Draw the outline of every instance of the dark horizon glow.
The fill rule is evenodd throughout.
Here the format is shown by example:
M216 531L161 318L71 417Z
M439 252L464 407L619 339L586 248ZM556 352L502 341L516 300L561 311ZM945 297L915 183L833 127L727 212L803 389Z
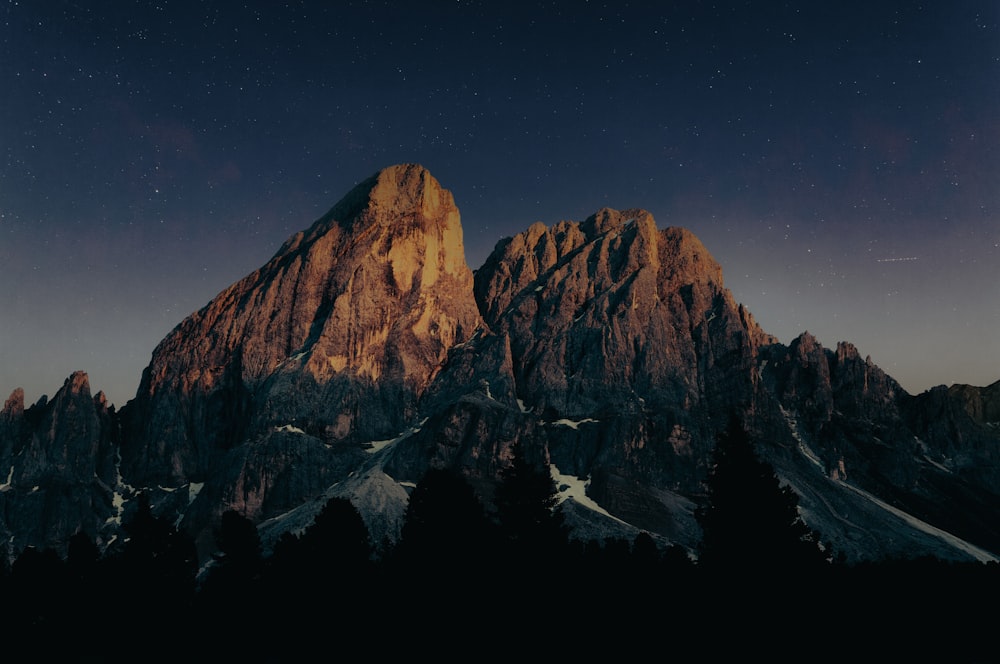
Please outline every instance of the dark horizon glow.
M398 3L248 2L237 4L163 0L104 6L70 2L7 2L0 12L0 144L5 158L0 184L0 399L22 386L28 403L55 392L78 369L119 408L133 396L155 346L176 324L272 256L288 236L309 226L360 181L391 163L420 162L454 195L462 216L468 263L476 269L501 237L521 232L536 221L582 220L602 207L648 209L661 227L682 225L696 234L722 266L726 284L766 330L786 344L807 330L829 349L848 340L913 394L941 384L989 385L1000 378L1000 9L995 2L925 3L649 3L552 2L530 10L484 2Z

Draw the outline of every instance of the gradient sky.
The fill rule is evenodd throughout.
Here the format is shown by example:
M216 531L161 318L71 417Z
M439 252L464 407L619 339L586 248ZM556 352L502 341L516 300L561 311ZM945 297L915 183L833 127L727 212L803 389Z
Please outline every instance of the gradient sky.
M661 225L690 228L722 265L726 284L766 330L787 343L807 329L828 349L848 340L914 394L943 383L992 384L1000 373L1000 2L561 2L529 4L492 2L76 2L8 0L0 8L0 399L21 386L29 403L52 394L78 368L119 407L132 398L155 346L177 323L271 257L289 235L310 225L358 182L391 163L420 162L454 195L462 215L468 263L477 269L498 240L538 221L582 220L603 206L646 208Z

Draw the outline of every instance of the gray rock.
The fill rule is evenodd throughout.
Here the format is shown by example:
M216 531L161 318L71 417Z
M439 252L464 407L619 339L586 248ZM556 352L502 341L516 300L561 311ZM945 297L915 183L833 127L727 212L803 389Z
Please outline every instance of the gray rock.
M156 348L135 397L119 413L89 392L85 374L73 374L54 399L26 408L17 389L0 412L0 469L10 469L0 488L0 532L16 551L30 544L62 545L79 529L109 543L136 492L149 491L156 509L195 537L205 558L214 550L213 532L223 511L234 508L258 524L266 545L288 532L302 532L330 497L346 497L356 504L378 547L398 537L410 490L429 468L450 467L468 479L487 506L516 442L533 462L548 464L562 488L567 519L580 539L648 534L695 552L701 532L695 519L716 438L734 414L741 420L762 456L797 494L803 519L849 560L913 554L987 561L1000 553L1000 383L984 388L957 385L911 396L848 342L829 349L806 331L786 346L765 331L724 285L721 268L695 236L681 228L659 228L648 211L603 209L584 220L535 225L501 242L475 274L465 262L459 213L452 197L422 166L407 164L384 169L359 185L307 230L293 235L263 267L234 284L179 324Z

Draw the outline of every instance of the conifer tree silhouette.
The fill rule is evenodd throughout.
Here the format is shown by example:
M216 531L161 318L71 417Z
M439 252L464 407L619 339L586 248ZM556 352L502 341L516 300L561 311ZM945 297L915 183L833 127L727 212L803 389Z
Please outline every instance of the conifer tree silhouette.
M353 569L352 575L355 576L371 562L373 550L369 531L359 512L347 498L333 497L326 503L303 534L300 543L307 562L307 566L330 570L338 569L337 576L343 571Z
M106 565L102 559L100 551L93 539L80 530L69 539L65 564L69 576L66 590L67 612L71 617L67 625L67 636L82 645L86 644L93 648L92 637L102 626L102 622L106 621L110 604L106 592L104 572Z
M410 495L398 544L394 556L394 566L411 570L419 568L437 573L437 583L463 576L483 568L495 542L492 526L481 503L470 484L454 470L433 468L428 470Z
M10 580L10 593L3 601L16 608L13 625L4 626L28 644L45 638L47 632L60 630L65 626L66 594L69 578L64 562L54 550L29 547L22 551L12 565Z
M749 438L738 420L732 417L726 429L719 437L713 453L713 466L706 481L707 503L696 511L696 517L703 531L698 557L698 565L718 571L737 571L751 573L786 573L807 568L812 569L827 558L815 532L806 525L798 513L798 497L788 485L781 485L771 466L758 458Z
M476 544L476 536L484 537L487 523L485 512L471 485L453 470L432 468L427 471L410 496L401 533L402 540L423 551L453 559L463 555L461 551Z
M123 601L131 609L123 617L130 636L141 646L155 632L161 632L187 626L189 612L194 605L198 564L197 552L193 539L164 517L154 515L148 495L144 492L139 495L136 511L123 527L128 539L114 564L117 587Z
M533 465L526 457L522 444L514 443L511 464L500 472L500 481L493 495L503 548L510 564L516 566L516 572L523 573L538 569L539 565L549 556L564 556L567 552L569 538L564 516L559 505L558 488L550 474L548 464Z
M263 593L274 629L280 631L291 630L303 635L318 638L328 633L332 625L356 638L369 626L373 604L383 599L375 574L373 551L369 530L357 509L347 498L335 497L327 501L300 536L286 531L274 545L273 552L265 558L263 570ZM280 653L278 661L285 659L288 653Z
M199 601L211 611L228 604L239 605L254 598L260 591L263 561L261 540L255 526L250 520L234 510L227 510L222 514L216 536L218 552L213 555L213 564L206 570L206 575L199 592Z

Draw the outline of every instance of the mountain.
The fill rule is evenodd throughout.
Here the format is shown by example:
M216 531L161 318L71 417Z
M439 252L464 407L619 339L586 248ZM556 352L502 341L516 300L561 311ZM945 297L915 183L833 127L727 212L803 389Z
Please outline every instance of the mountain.
M128 433L122 445L122 471L134 485L179 488L196 482L206 489L192 507L177 506L195 531L218 516L220 506L235 509L255 520L280 515L353 472L368 457L364 447L373 440L391 438L418 420L420 399L446 360L449 349L467 340L482 322L472 295L473 276L465 261L459 213L451 196L424 168L401 166L386 169L361 183L310 229L292 236L265 266L232 286L175 328L154 351L136 396L123 411Z
M0 486L0 536L14 545L14 554L27 545L63 551L70 537L79 530L112 538L117 531L116 489L120 482L117 472L116 457L118 442L114 408L108 404L103 392L92 396L87 374L78 371L69 376L50 402L45 396L26 410L22 388L15 389L0 411L0 468L8 469Z
M79 529L109 547L140 490L196 540L203 557L212 553L220 515L231 508L252 519L267 544L306 527L330 497L349 498L379 543L397 539L410 490L429 468L455 468L487 503L517 443L533 462L546 462L560 485L566 518L579 538L632 537L641 531L694 551L701 536L694 510L705 501L704 483L717 437L735 415L754 440L757 452L797 494L803 519L848 560L927 555L950 560L994 560L1000 552L1000 382L988 387L956 386L910 395L848 342L829 350L806 331L786 346L767 333L725 287L721 267L696 237L684 228L659 228L647 211L601 209L585 220L533 225L500 243L475 273L465 262L460 215L452 196L419 164L386 167L357 186L307 230L293 235L263 267L234 284L179 324L155 349L134 399L116 413L101 397L90 397L85 374L75 373L52 401L25 408L16 390L0 415L0 463L12 470L0 490L2 528L13 554L29 545L59 545Z

